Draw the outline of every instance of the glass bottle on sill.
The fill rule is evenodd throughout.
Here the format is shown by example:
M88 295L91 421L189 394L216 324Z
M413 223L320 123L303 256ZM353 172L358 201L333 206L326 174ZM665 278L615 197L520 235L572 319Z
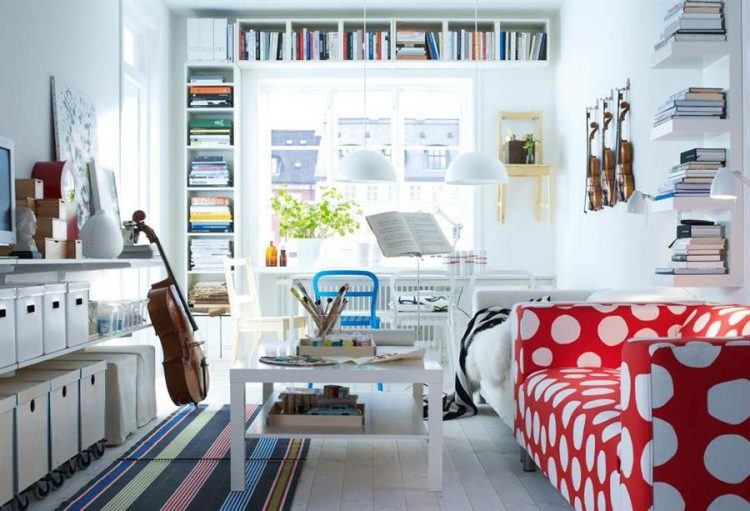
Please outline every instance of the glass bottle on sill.
M274 267L278 266L278 257L277 250L272 240L269 245L265 251L265 262L267 267Z
M284 267L288 266L287 265L287 253L285 249L281 248L279 252L279 266Z

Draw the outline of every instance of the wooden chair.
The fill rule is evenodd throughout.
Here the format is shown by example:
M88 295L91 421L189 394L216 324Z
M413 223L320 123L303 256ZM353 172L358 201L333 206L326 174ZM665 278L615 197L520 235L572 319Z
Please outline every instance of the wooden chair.
M298 335L305 332L307 328L307 321L305 316L262 316L260 310L257 286L255 281L250 258L233 259L228 258L223 261L233 327L232 348L232 362L236 361L240 354L240 334L245 333L251 333L251 350L255 349L259 343L263 333L274 333L278 341L289 341L291 331L296 330Z

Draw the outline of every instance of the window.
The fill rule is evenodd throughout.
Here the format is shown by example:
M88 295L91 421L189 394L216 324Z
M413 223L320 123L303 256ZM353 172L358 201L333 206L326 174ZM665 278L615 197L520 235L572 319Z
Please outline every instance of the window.
M380 84L367 90L367 119L364 115L361 84L354 83L350 86L316 83L308 85L276 81L262 87L261 106L265 109L259 117L264 123L259 130L259 154L265 154L267 185L260 183L267 199L281 187L309 201L315 201L322 187L337 187L347 199L357 201L365 215L389 210L434 212L438 207L451 217L471 226L474 212L474 189L443 185L445 170L462 149L472 146L466 134L471 130L467 112L471 102L465 84L461 82L433 80L436 84L427 86L410 83ZM396 169L398 182L394 184L345 184L332 181L332 172L341 158L365 147L369 150L378 151L391 161ZM269 239L279 240L275 221L267 211L265 218L260 218L261 235L267 234ZM353 236L347 236L347 241L371 241L372 237L362 217L360 230ZM465 232L460 245L472 245L473 233ZM450 233L450 226L445 224L445 232Z

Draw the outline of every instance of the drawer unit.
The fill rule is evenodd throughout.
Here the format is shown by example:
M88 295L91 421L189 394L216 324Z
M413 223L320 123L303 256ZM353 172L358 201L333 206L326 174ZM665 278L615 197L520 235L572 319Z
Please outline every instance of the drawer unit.
M31 366L28 370L74 370L79 372L79 402L80 406L78 412L79 442L79 451L83 451L105 438L105 381L106 361L80 361L55 359Z
M16 314L16 354L17 362L22 362L43 355L43 313L44 285L17 287Z
M0 369L10 366L16 363L16 334L15 315L17 295L17 289L14 287L2 287L0 290Z
M66 310L67 322L67 347L77 346L88 341L88 316L89 284L86 282L67 282Z
M22 369L15 374L14 379L21 381L46 382L50 384L48 425L49 437L48 436L50 471L59 467L79 453L79 396L78 387L80 376L80 370L74 369L40 370Z
M15 394L9 395L0 395L0 504L6 503L13 498L15 489L14 480L14 454L13 450L15 441L13 422L17 399Z
M20 493L42 478L47 475L49 465L47 439L48 435L48 397L50 387L49 383L19 381L14 378L5 378L0 381L0 395L16 394L17 404L15 416L15 453L16 493Z
M43 344L44 354L50 354L62 350L66 348L66 297L67 287L65 283L44 284L43 315Z

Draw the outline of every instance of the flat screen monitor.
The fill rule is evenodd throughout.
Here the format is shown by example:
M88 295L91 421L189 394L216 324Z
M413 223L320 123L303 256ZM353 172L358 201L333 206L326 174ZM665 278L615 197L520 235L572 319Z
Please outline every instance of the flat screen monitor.
M14 143L9 139L0 137L0 245L13 245L16 241L14 178L15 180L14 157Z

